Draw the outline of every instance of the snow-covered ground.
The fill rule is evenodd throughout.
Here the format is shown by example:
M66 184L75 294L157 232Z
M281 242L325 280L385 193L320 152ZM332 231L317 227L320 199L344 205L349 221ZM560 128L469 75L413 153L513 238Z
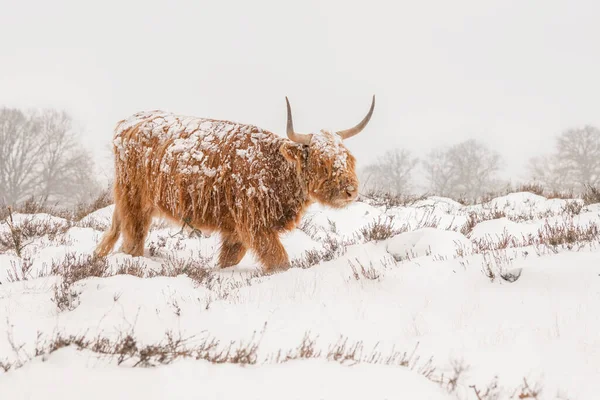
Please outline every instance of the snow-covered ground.
M497 399L520 398L557 399L596 399L600 389L600 204L585 206L578 200L551 200L528 193L513 193L476 206L463 206L449 199L433 197L402 207L384 208L358 202L341 211L312 206L300 229L282 238L295 267L282 273L262 276L251 253L236 267L220 270L213 268L219 237L191 237L157 221L146 243L146 257L134 258L114 251L105 263L89 258L112 214L112 206L97 211L75 224L46 214L12 216L15 225L27 225L30 236L19 258L13 248L0 253L0 393L0 399L230 399ZM10 237L8 224L0 224L0 237ZM90 263L98 267L88 274Z

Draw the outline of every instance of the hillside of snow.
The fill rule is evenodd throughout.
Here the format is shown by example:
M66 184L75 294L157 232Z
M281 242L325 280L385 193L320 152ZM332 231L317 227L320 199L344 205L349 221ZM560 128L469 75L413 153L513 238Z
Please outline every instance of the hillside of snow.
M340 211L315 205L308 210L299 229L282 238L294 267L278 274L263 275L251 253L237 266L221 270L214 267L219 246L219 235L205 237L156 220L146 241L144 257L134 258L119 252L120 240L106 260L91 256L110 220L113 206L100 209L76 222L46 214L12 214L12 221L0 222L0 399L247 399L596 399L600 384L600 204L584 205L581 200L548 199L528 193L513 193L482 204L465 206L446 198L432 197L394 208L359 201Z

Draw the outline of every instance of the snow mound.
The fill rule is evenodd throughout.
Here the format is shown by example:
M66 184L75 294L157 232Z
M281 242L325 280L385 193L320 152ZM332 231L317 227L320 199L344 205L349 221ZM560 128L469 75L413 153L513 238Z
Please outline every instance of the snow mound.
M444 197L435 196L431 196L426 199L422 199L415 202L411 207L415 208L432 207L437 209L446 213L454 213L463 208L463 205L456 201L452 199Z
M110 227L114 210L114 203L108 206L97 210L86 216L79 221L79 224L85 226L90 226L100 228L104 231Z
M549 395L561 393L562 398L594 398L600 389L597 377L600 370L600 290L600 207L593 205L579 209L567 200L550 200L530 194L516 193L468 208L448 199L433 197L390 210L358 202L340 211L311 205L299 229L282 236L282 242L291 259L309 260L299 267L275 274L263 274L250 251L237 266L220 270L213 267L220 248L219 234L200 238L179 232L181 227L152 226L142 258L119 253L119 243L106 259L95 259L90 255L111 219L113 205L94 212L76 223L44 214L15 216L19 222L44 221L61 227L55 234L30 237L19 258L9 242L0 252L0 364L0 397L61 399L185 398L197 395L208 398L396 398L425 399L474 398L473 384L482 392L499 377L493 397L502 400L518 397L523 378ZM141 347L180 337L191 347L210 336L234 354L240 343L257 343L255 363L210 362L205 358L177 358L157 367L134 368L138 355L121 362L92 347L80 351L73 345L50 353L38 352L41 338L48 340L58 333L113 340L128 334ZM520 240L494 247L508 236L542 238L557 233L567 240L525 245ZM462 364L470 369L456 381L456 391L448 394L448 381L441 385L436 380L453 378L454 368ZM389 354L404 354L413 361L404 363L372 363L369 359L397 360ZM377 231L381 236L360 235L363 228L386 221L390 223ZM296 359L288 355L300 348L305 356ZM52 264L64 267L50 272Z
M472 240L499 240L504 237L509 236L521 239L530 235L535 235L538 231L541 225L536 223L525 223L515 222L505 217L481 222L477 224L469 234L468 237Z
M479 209L490 210L497 210L502 211L508 215L513 216L524 216L529 215L533 216L553 214L560 214L570 204L576 203L583 208L583 200L579 199L550 199L528 192L518 192L495 198L488 202L481 205L471 206L470 209L475 210Z
M358 365L350 367L321 360L304 360L264 366L214 365L205 361L181 360L169 365L156 368L141 368L130 374L125 372L114 363L103 362L87 351L81 352L68 348L57 351L45 362L38 360L11 374L11 379L0 380L0 392L8 399L28 398L33 399L49 398L65 400L94 399L128 400L133 398L146 400L199 398L208 399L246 399L250 400L289 399L315 400L322 399L363 399L408 398L416 400L443 400L452 398L438 387L413 371L378 365Z
M321 239L328 235L336 235L342 237L351 236L365 226L383 216L382 212L376 208L365 203L359 202L355 202L345 208L341 209L333 209L317 204L311 205L304 216L304 220L309 225L307 230L312 230L311 235Z
M38 226L47 230L57 230L68 227L70 222L65 219L44 213L32 214L13 213L12 216L12 223L15 226L21 226L25 225L30 226ZM0 233L6 232L10 232L10 227L6 221L0 221Z
M386 241L386 250L397 259L410 259L418 257L430 256L449 257L455 256L458 248L470 249L471 245L471 241L466 238L461 233L433 228L423 228L414 231L402 233L391 238Z

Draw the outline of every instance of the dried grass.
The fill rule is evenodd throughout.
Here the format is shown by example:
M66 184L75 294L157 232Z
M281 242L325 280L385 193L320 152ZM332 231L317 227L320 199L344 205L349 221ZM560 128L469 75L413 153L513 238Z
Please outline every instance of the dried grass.
M299 258L291 260L291 268L299 268L306 269L323 262L330 261L340 257L346 253L347 246L358 243L356 240L341 240L329 234L323 241L323 250L308 250Z
M92 277L106 277L111 275L109 267L106 259L97 257L93 255L77 256L73 253L66 254L65 259L60 262L53 261L50 270L50 274L60 276L60 281L54 287L54 295L52 299L60 311L73 310L77 305L76 301L79 294L74 290L73 285L75 282Z
M112 188L107 188L99 193L96 197L89 202L85 202L77 204L73 209L71 218L75 221L79 221L85 217L98 210L106 207L110 205L114 202Z
M18 257L22 257L24 248L33 242L34 239L40 238L46 236L51 240L55 239L58 235L63 234L71 227L71 223L60 224L44 219L35 218L35 215L27 216L17 223L13 220L14 211L9 206L6 211L6 215L4 222L8 228L8 231L0 232L0 253L4 253L11 250L15 252Z
M600 203L600 188L598 187L593 186L589 185L586 185L585 190L585 191L582 196L585 205L596 204Z
M390 216L386 216L382 221L381 217L365 226L360 229L360 233L364 239L365 242L374 241L380 241L388 239L407 230L407 227L399 228L394 224L394 218Z
M349 261L350 266L352 271L352 277L358 281L362 279L373 280L379 280L381 276L380 272L374 268L371 263L367 268L357 259L355 259L356 265L351 261Z
M377 207L383 207L386 211L393 208L410 206L418 201L425 200L428 196L427 194L418 195L408 194L399 194L387 192L379 190L380 191L369 191L360 195L360 200L370 205Z

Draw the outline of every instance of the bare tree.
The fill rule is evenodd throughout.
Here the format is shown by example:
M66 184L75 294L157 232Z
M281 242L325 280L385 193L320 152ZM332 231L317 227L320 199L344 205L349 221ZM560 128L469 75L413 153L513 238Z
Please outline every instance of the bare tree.
M453 182L452 178L454 167L450 158L449 150L440 148L438 148L431 151L422 162L423 166L429 186L428 189L437 195L446 196L450 196L453 192Z
M558 162L557 169L567 180L575 185L574 190L583 190L586 184L597 186L600 182L600 129L589 125L580 128L570 129L561 134L557 139L556 145L557 149L556 158Z
M568 129L556 138L555 152L549 155L532 158L529 163L529 171L532 178L552 190L569 190L580 191L584 190L586 185L600 186L600 130L589 124L579 128Z
M43 202L53 201L71 204L81 200L88 195L92 195L97 190L93 172L92 156L80 144L76 133L72 126L72 120L68 114L54 110L25 113L19 110L3 108L0 112L0 183L1 201L7 204L15 204L28 198L33 197Z
M34 194L39 185L39 159L42 149L39 130L32 120L21 111L16 109L1 108L0 113L0 190L3 204L12 204Z
M563 175L576 184L582 187L586 184L597 185L600 181L600 129L587 125L581 128L571 129L564 132L557 140L557 158L559 162L558 168L562 171Z
M94 163L89 152L82 148L75 132L72 128L72 121L68 114L52 110L46 110L35 117L40 123L45 145L40 160L42 165L40 194L44 202L52 199L63 200L73 195L75 201L82 201L88 191L95 191L95 180L93 176Z
M529 160L528 167L529 173L533 181L542 185L546 189L555 192L566 190L573 190L574 186L572 182L569 182L563 171L560 167L560 162L555 154L542 156L533 157Z
M429 153L423 164L430 191L437 194L454 198L464 197L474 199L498 188L500 182L497 176L502 162L500 154L474 139L470 139L447 148L438 148Z
M362 172L363 177L362 179L364 189L372 191L382 191L394 194L404 194L408 193L412 190L411 175L418 163L418 159L412 156L409 150L403 149L395 149L388 151L376 162L365 167Z

